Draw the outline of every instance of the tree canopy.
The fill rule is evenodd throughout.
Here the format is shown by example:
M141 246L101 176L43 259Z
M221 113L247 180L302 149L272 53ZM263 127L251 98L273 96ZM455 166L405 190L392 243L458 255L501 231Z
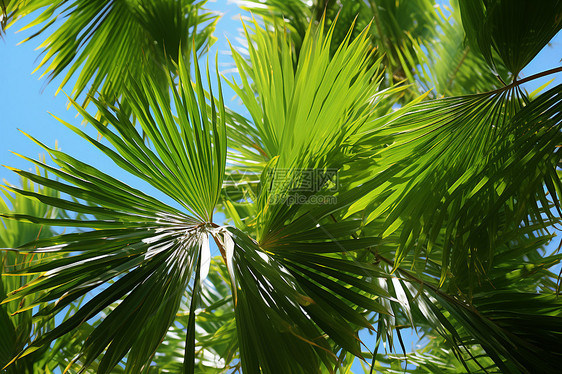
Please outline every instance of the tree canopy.
M562 142L562 85L557 83L528 94L521 84L562 71L559 65L524 79L519 74L562 28L562 1L552 0L541 6L528 0L470 0L437 5L432 0L315 1L240 1L253 17L241 20L242 41L230 47L236 73L227 78L204 62L219 15L208 10L204 1L146 0L10 0L0 2L2 32L22 22L44 40L38 68L51 79L64 75L61 86L72 89L68 101L97 136L59 117L62 131L72 131L143 184L132 185L28 134L51 159L23 157L36 172L10 168L21 177L21 185L3 184L4 200L0 200L0 370L10 373L167 373L346 373L359 362L365 372L404 373L548 373L557 371L562 357L559 252L549 250L562 214L559 146ZM422 348L406 353L401 331L412 328L424 338ZM230 86L246 110L240 113L226 106L222 86ZM140 185L152 187L158 197Z

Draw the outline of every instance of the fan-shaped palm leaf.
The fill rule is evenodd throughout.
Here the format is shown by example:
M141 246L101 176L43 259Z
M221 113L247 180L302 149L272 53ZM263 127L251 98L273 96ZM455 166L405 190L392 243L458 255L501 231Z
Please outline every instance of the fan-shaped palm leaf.
M400 228L400 248L397 254L397 264L414 247L418 256L424 250L426 257L431 254L433 244L440 238L444 244L442 259L442 278L447 274L449 265L465 267L468 256L473 260L479 258L485 269L489 269L497 226L497 214L503 206L512 225L518 226L530 213L539 223L541 219L537 201L545 207L550 204L542 187L545 182L556 205L560 182L554 169L557 162L556 147L559 142L560 113L558 104L560 85L529 103L510 87L493 93L433 101L414 106L409 113L365 136L358 142L373 161L370 175L363 172L364 165L359 163L356 175L364 175L364 185L367 195L352 206L347 214L367 209L367 222L384 215L386 222L382 232L383 237ZM472 253L470 248L477 248L478 253Z
M67 234L38 240L20 247L19 252L42 253L69 253L67 257L27 267L24 272L41 274L33 282L29 283L7 298L4 303L44 291L34 302L51 302L36 313L34 318L49 319L75 299L110 282L109 286L98 293L67 320L31 343L20 357L49 344L53 340L77 328L115 302L120 302L93 331L86 340L79 358L85 369L105 350L97 372L109 372L128 353L126 372L138 372L149 365L150 359L173 321L188 285L192 283L190 320L198 299L198 286L211 265L208 238L214 206L218 198L225 166L226 144L222 98L215 104L212 94L209 112L200 78L194 92L186 66L180 61L180 87L172 90L177 116L165 105L167 92L162 90L151 80L146 80L128 92L128 99L139 124L149 140L148 146L126 116L117 109L113 113L94 99L105 121L114 127L108 128L77 106L86 119L111 143L110 147L92 138L77 128L67 125L92 143L124 169L144 180L174 199L191 214L185 213L139 191L61 152L42 145L61 168L56 169L38 161L33 162L60 178L62 182L21 171L17 172L38 183L65 193L86 202L73 201L15 188L11 190L53 206L88 215L91 219L63 219L39 217L22 214L4 214L4 217L50 225L81 227L95 230Z
M482 0L468 2L464 1L459 2L462 18L462 22L468 39L472 46L480 51L488 63L490 67L495 68L496 60L494 54L496 53L516 79L520 72L557 33L562 27L562 1L555 0L541 6L537 7L535 2L527 0L510 1L506 0L494 1Z

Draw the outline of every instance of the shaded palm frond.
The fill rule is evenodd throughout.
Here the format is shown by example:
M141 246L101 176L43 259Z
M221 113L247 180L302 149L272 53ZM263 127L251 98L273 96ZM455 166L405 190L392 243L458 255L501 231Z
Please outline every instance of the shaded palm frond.
M408 79L413 83L415 79L413 75L419 62L415 52L413 40L423 44L431 43L435 37L439 20L431 1L423 0L399 1L348 1L342 2L333 0L308 2L302 0L286 2L273 0L264 2L256 1L240 1L243 8L261 16L268 22L290 30L290 36L295 42L297 54L300 54L301 47L309 23L322 23L325 18L328 26L333 26L335 30L333 36L334 42L331 52L335 53L337 47L345 40L346 36L352 25L356 24L353 37L357 37L362 29L373 23L369 33L371 45L377 49L377 54L373 61L382 56L383 62L387 69L386 76L388 85ZM285 20L281 24L278 20Z
M206 373L225 373L240 364L239 360L236 326L228 269L221 260L216 258L212 261L209 273L206 279L201 285L201 291L200 306L197 312L195 331L195 368ZM165 338L152 359L151 368L169 372L180 372L184 369L182 357L185 350L186 336L190 313L188 300L183 300L174 323L168 331Z
M535 2L527 0L519 0L515 1L503 0L499 1L480 0L468 2L464 1L459 2L462 17L462 21L468 40L473 48L477 48L484 57L491 68L496 69L495 53L516 79L520 72L557 33L562 27L562 2L557 0L546 3L542 6L537 6Z
M341 365L336 354L344 355L348 352L361 358L361 342L357 333L359 327L373 328L365 317L373 312L389 313L373 296L384 296L381 290L366 280L387 276L378 271L376 267L354 261L351 253L358 248L368 245L367 240L356 244L348 243L349 256L340 256L341 248L332 242L323 242L294 244L285 249L275 246L262 248L239 231L231 229L236 246L235 251L236 279L239 287L236 308L237 329L243 371L273 373L280 367L286 372L321 372L322 368L331 372ZM342 279L349 281L355 279L351 288ZM276 344L272 350L270 344Z
M383 216L385 223L381 230L382 238L399 229L400 237L396 257L397 265L413 249L418 257L422 253L428 258L437 239L444 244L441 259L443 281L452 266L465 264L468 258L481 264L470 267L485 271L490 268L493 255L492 248L497 245L496 234L499 212L505 213L509 226L517 227L528 222L528 215L536 222L542 222L540 207L550 206L548 192L557 207L560 182L555 172L561 115L558 106L560 85L529 103L516 89L507 88L493 93L432 101L414 106L409 113L363 137L357 144L372 161L373 168L365 174L363 164L359 163L355 172L351 171L349 175L360 176L364 182L354 181L367 191L366 196L351 206L348 215L366 209L367 222ZM542 188L545 182L549 192Z
M478 50L473 48L465 42L465 36L458 4L454 0L450 7L437 7L440 17L437 28L438 33L434 42L422 44L417 39L412 41L416 56L419 60L419 64L415 68L416 82L424 92L432 90L430 95L437 97L461 96L478 93L482 93L497 89L502 88L509 79L509 72L503 63L497 59L494 72L489 69L483 56Z

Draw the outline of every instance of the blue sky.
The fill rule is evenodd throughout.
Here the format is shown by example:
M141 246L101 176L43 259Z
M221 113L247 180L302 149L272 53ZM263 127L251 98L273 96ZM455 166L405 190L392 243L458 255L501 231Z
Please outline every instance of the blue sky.
M40 80L41 70L31 75L41 58L40 51L35 49L41 43L41 38L19 45L16 44L32 33L27 30L16 34L15 31L25 24L20 22L10 29L0 45L0 80L2 88L0 92L0 164L25 169L30 167L29 163L14 155L10 151L18 152L27 156L35 157L43 151L17 129L30 134L51 147L57 142L62 150L94 165L107 172L126 178L124 174L96 150L53 118L49 112L74 125L81 125L81 118L75 117L76 111L72 108L67 110L68 102L63 91L55 96L61 78L59 78L48 84L45 76ZM229 71L232 67L227 39L235 45L239 45L238 38L241 26L240 11L234 3L220 0L208 3L209 7L224 14L218 23L215 35L219 40L212 46L210 62L212 69L214 62L214 54L218 52L220 69L227 77L232 75ZM562 51L562 36L560 32L554 39L522 72L521 78L561 65ZM530 82L524 86L531 91L554 77L557 83L562 81L562 74L557 74ZM237 100L228 100L235 95L228 85L222 84L227 105L236 110L244 110L238 104ZM10 183L17 182L17 175L2 166L0 170L0 180L6 179ZM70 92L72 86L70 85L63 89ZM85 129L91 131L91 126Z
M17 152L30 157L35 157L44 152L17 129L19 129L34 136L48 146L54 147L57 142L60 149L113 175L148 191L155 191L149 185L126 174L93 147L53 118L49 112L74 125L81 125L81 118L76 117L75 109L67 109L68 101L62 92L55 96L61 78L47 85L46 79L39 79L41 71L31 74L39 62L40 51L36 50L42 39L39 39L17 46L18 42L30 35L30 31L14 33L24 23L20 23L11 28L0 45L0 164L28 170L32 166L26 161L14 155L10 151ZM240 19L240 11L234 3L219 0L207 3L210 8L224 14L218 24L215 35L218 39L211 51L210 65L213 69L214 54L218 53L220 71L227 71L232 68L227 38L235 45L239 44L237 40L241 26ZM562 34L559 33L549 46L545 48L521 74L521 78L561 65L562 51ZM525 86L530 91L538 87L554 77L558 85L562 80L562 73L531 82ZM227 84L223 84L227 105L236 110L242 110L236 100L230 101L234 94ZM11 183L17 183L18 179L17 175L5 168L0 167L0 180L4 179ZM88 125L85 130L95 137L95 131ZM414 339L410 338L405 340L408 347L414 344ZM72 86L67 86L65 90L70 91Z
M28 30L16 34L15 31L25 24L20 22L10 29L0 45L0 81L2 89L0 91L0 164L25 169L30 167L29 163L14 155L10 151L34 157L44 152L17 129L30 134L50 146L54 146L57 141L60 148L64 151L120 177L127 178L124 174L105 159L96 150L49 115L49 112L74 125L80 125L81 119L75 117L76 111L72 108L67 110L67 100L63 91L54 96L61 79L56 79L48 85L46 77L40 79L43 70L31 74L40 60L40 51L36 50L41 38L19 45L20 41L32 33ZM240 45L237 40L241 26L240 11L233 2L220 0L208 3L209 7L224 14L218 24L215 36L219 39L212 48L210 62L212 68L214 60L214 53L218 53L220 70L224 72L232 68L227 38L235 45ZM562 34L559 33L549 46L544 49L522 72L521 77L525 77L562 64ZM234 94L227 84L223 84L224 94L228 105L237 111L241 109L237 100L230 101ZM562 74L557 74L531 82L525 86L531 90L553 78L558 82L562 82ZM0 180L5 179L11 183L17 182L17 175L3 167L0 170ZM72 85L64 87L70 92ZM91 126L85 130L92 130ZM227 72L226 76L233 75Z
M41 60L40 51L35 49L41 44L42 37L20 45L16 45L32 33L30 31L14 32L26 24L22 21L9 29L3 41L0 39L0 81L3 88L0 92L0 106L2 113L0 117L0 164L23 169L27 169L32 166L26 161L14 155L10 151L33 157L43 154L43 150L21 133L18 129L30 134L50 147L54 147L57 142L60 149L113 175L127 180L128 176L97 150L52 117L49 112L74 125L80 125L81 121L73 107L67 110L68 104L64 91L71 92L73 80L59 94L54 96L63 77L58 78L47 85L47 76L40 79L43 69L31 74ZM240 11L234 3L208 2L209 7L223 14L215 34L219 39L213 46L209 56L210 69L214 71L214 55L218 52L220 71L232 69L227 38L235 45L240 26ZM6 168L0 167L0 179L13 183L18 182L18 176ZM234 92L223 82L224 99L230 107L238 107L236 100L230 101L234 96ZM84 128L90 135L97 135L90 125Z

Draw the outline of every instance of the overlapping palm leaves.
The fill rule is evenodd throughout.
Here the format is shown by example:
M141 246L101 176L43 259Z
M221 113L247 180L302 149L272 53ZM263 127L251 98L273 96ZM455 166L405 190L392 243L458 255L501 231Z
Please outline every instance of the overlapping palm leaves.
M348 1L342 2L329 0L313 1L308 2L301 0L282 1L274 0L263 1L252 0L239 2L241 6L255 14L259 14L270 23L290 29L290 36L295 42L297 52L299 52L305 36L309 23L322 23L325 18L329 26L333 22L336 29L334 38L335 42L332 48L332 52L336 51L338 45L343 41L352 24L357 23L358 27L353 31L356 37L369 23L373 22L373 26L369 32L373 46L377 48L380 56L384 56L384 64L388 70L387 75L389 83L410 79L413 83L413 70L419 62L413 48L413 41L417 41L423 44L433 41L437 30L433 27L438 21L438 14L434 11L433 2L425 0L397 1Z
M552 284L547 275L537 275L515 280L508 273L523 271L500 265L507 258L500 248L506 246L515 251L504 233L517 232L519 236L555 223L550 207L558 205L560 182L556 170L559 156L556 151L560 142L560 85L530 102L525 93L518 88L519 82L510 85L485 94L433 101L400 109L400 113L369 120L349 143L360 159L353 159L340 175L344 180L341 186L356 187L357 196L347 213L348 217L365 216L369 235L382 235L386 243L398 243L397 251L388 253L397 257L396 267L406 260L420 272L428 266L438 269L438 273L427 279L428 285L440 283L453 294L462 289L467 299L452 297L453 303L446 313L465 311L478 287L487 283L494 287L509 287L508 278L518 285L536 286L543 283ZM496 326L497 338L494 345L486 344L486 352L502 370L511 372L543 370L557 361L556 352L551 353L546 363L536 363L535 353L543 349L536 347L526 350L530 341L518 341L518 351L525 357L523 361L510 354L509 341L501 336L508 328ZM530 52L520 51L533 57L560 26L551 22L548 27L530 27L540 36ZM479 322L476 314L461 315L464 325L490 323L485 319ZM482 327L479 334L473 331L467 335L485 345L488 327ZM499 74L498 66L508 66L515 78L519 71L506 61L497 60L495 74ZM558 255L546 261L547 267L560 262ZM456 329L449 325L443 332L457 334ZM507 296L515 299L526 296L515 292ZM508 43L517 43L517 38L510 34ZM518 7L517 14L524 14L525 7ZM541 9L540 12L552 14L552 9ZM557 324L556 316L549 323ZM556 292L551 286L546 292ZM448 304L441 298L441 305Z
M250 58L247 62L239 53L233 51L242 81L241 86L231 83L249 110L255 127L250 138L234 126L229 127L229 135L235 148L233 158L240 166L249 164L261 172L260 189L252 184L255 173L237 181L243 197L230 204L233 217L239 216L238 211L252 212L249 220L242 225L255 234L259 246L246 241L235 230L236 254L243 253L236 263L240 285L237 316L240 349L247 357L252 352L252 360L241 361L244 371L274 372L279 367L288 372L317 372L323 366L330 369L336 365L334 351L350 352L360 356L360 343L356 332L359 327L372 328L366 316L373 312L389 313L376 298L387 294L374 283L364 283L368 279L387 276L371 265L356 262L354 251L377 243L374 239L350 240L350 236L360 225L359 221L349 222L343 229L330 224L330 214L342 210L346 205L346 199L322 207L290 202L291 194L299 191L308 198L325 194L333 195L335 191L330 191L328 173L340 167L342 157L339 145L365 121L378 99L376 71L378 67L368 64L369 50L365 30L352 40L351 30L332 58L330 48L333 26L324 34L323 28L308 30L299 55L294 54L291 42L282 31L270 36L255 22L252 34L247 30ZM264 338L279 342L275 351L269 350L263 343ZM302 179L305 175L316 188L303 190ZM248 324L252 321L260 322L261 334L256 334ZM266 255L256 256L247 250L253 246L264 251ZM265 313L268 322L259 317ZM291 356L292 360L281 359Z
M376 127L360 135L355 143L373 160L366 173L364 161L359 161L352 179L368 194L349 208L348 215L363 214L373 225L368 230L378 230L387 241L398 243L393 265L400 276L408 266L416 270L413 279L420 281L437 307L430 307L437 319L429 320L433 330L442 333L462 362L481 362L481 371L492 362L499 371L517 373L555 370L560 351L546 349L540 342L540 330L519 328L535 317L551 328L554 340L558 335L556 326L560 317L551 313L556 307L555 295L545 306L530 310L515 306L519 299L549 297L557 292L553 275L542 271L561 261L558 255L543 258L531 249L549 241L549 236L535 237L535 233L558 222L551 208L557 209L560 193L560 182L556 170L559 157L556 150L560 142L560 86L555 87L531 101L514 85L485 94L426 102L407 108L407 114L390 121L375 120L370 126ZM494 299L494 295L513 307L510 311L497 306L491 314L480 310L480 297ZM478 344L487 355L482 361L474 358L472 344ZM422 318L414 318L416 325L423 325ZM436 291L439 283L446 294ZM546 295L536 294L537 288L541 288ZM415 304L418 309L423 302L419 298ZM530 257L514 258L527 252Z
M282 205L267 200L275 193L283 193L282 189L265 190L255 203L263 220L255 241L236 228L220 228L212 223L212 214L220 193L226 158L225 113L221 96L215 101L210 90L208 103L199 78L192 88L185 65L180 63L181 80L178 89L171 89L176 115L168 109L166 95L149 79L133 86L127 93L128 102L138 122L136 129L118 107L108 108L93 98L102 116L99 122L78 105L78 110L111 145L106 145L71 125L66 125L102 151L123 169L144 180L176 201L182 209L171 207L63 153L43 145L60 169L31 160L67 183L17 172L80 200L73 201L17 191L54 206L89 215L89 220L64 219L56 220L14 214L10 218L46 224L94 229L37 241L20 247L19 251L42 252L68 252L70 256L26 269L41 276L6 300L14 300L41 290L49 291L37 302L55 301L36 313L36 318L50 318L76 298L109 283L70 318L31 344L22 356L72 330L113 304L118 303L86 340L78 361L85 369L103 352L103 357L97 366L98 372L108 372L127 354L125 370L133 373L145 369L172 322L187 289L190 296L185 349L184 371L194 371L196 313L201 286L211 261L207 234L212 234L221 250L233 289L237 336L243 370L275 372L280 364L290 372L331 370L339 364L335 352L361 354L358 328L373 328L366 317L373 312L389 313L375 298L386 295L381 288L358 280L387 276L371 265L356 263L353 252L377 243L373 239L345 240L360 222L353 222L343 230L328 226L317 228L333 210L341 210L345 203L312 213L313 207L291 207L290 222L284 222L279 215L263 215L269 206L279 212ZM326 149L336 149L341 139L363 121L376 86L370 86L373 69L364 65L365 37L341 46L341 55L330 61L328 54L330 40L321 31L309 35L310 58L333 69L331 75L319 79L315 84L323 88L325 94L318 93L311 104L317 103L320 119L334 113L339 119L331 123L315 121L295 100L286 113L295 117L294 123L309 117L318 136L316 142L308 142L304 136L298 144L287 133L271 150L278 166L294 164L327 167L334 162L317 157ZM347 86L354 76L349 99L334 106L333 85ZM295 92L302 96L312 88L305 85L304 74L289 70L286 79L296 79ZM264 341L277 341L279 349L295 358L289 362L267 347ZM349 58L356 59L360 63L345 69ZM273 241L271 230L284 232ZM146 134L149 143L144 143L139 130ZM303 62L298 69L307 69Z
M495 59L495 71L491 71L487 66L486 61L480 52L465 41L466 37L462 24L462 18L457 1L451 1L450 7L442 6L437 8L439 16L436 38L432 45L423 44L423 40L412 39L412 47L415 51L415 55L419 62L413 69L416 83L423 92L430 91L430 95L434 97L467 95L477 93L482 93L503 87L505 82L509 80L509 71L499 59Z
M3 338L0 344L0 366L4 367L8 363L35 338L51 330L55 326L55 321L37 321L32 318L32 311L28 309L20 313L12 314L20 309L25 309L31 304L32 298L23 298L4 304L0 309L0 324L1 334ZM78 332L62 339L52 348L45 346L8 367L7 373L43 373L56 370L64 370L70 361L72 356L78 352L86 334L90 331L91 325L86 325ZM54 259L61 255L29 254L19 254L15 252L3 252L0 256L1 271L0 288L1 297L5 298L6 294L16 290L37 277L32 274L21 276L6 276L6 272L23 269L38 262ZM1 220L0 233L0 248L13 248L30 241L42 238L47 238L55 235L56 231L49 227L30 224L13 220ZM6 214L13 212L17 212L45 218L64 217L64 212L23 196L4 191L4 198L0 200L0 212ZM58 197L58 192L50 188L37 185L25 178L21 178L21 190L41 193L51 197ZM75 303L61 313L68 315L75 311L79 303Z
M351 355L372 359L373 369L381 364L381 342L393 347L393 331L411 325L436 340L442 349L460 359L455 365L433 350L415 356L417 365L443 371L460 370L522 372L553 371L562 353L552 347L559 338L560 319L555 277L547 268L560 261L560 254L543 255L541 247L552 238L543 230L555 224L561 187L557 169L562 119L560 109L561 85L530 100L516 82L487 93L422 102L424 96L390 113L376 111L376 104L399 89L378 90L380 61L372 58L366 30L351 30L337 36L337 22L325 30L321 21L318 27L309 27L296 44L282 28L262 28L255 22L247 32L249 59L233 50L242 83L230 82L250 112L251 120L223 108L222 99L205 92L195 63L196 83L189 82L187 63L178 58L180 79L177 89L168 75L166 90L153 79L132 80L125 97L139 125L133 126L127 110L93 99L102 118L98 121L77 105L77 109L107 141L95 140L70 124L70 128L100 149L122 168L152 185L176 202L166 204L56 150L45 147L60 168L33 161L60 179L56 180L18 170L29 179L72 196L71 200L23 190L14 191L60 208L86 215L86 219L49 219L27 215L4 215L22 221L93 229L40 240L19 247L21 252L66 252L69 256L29 267L39 278L6 299L8 303L39 292L35 303L50 303L35 314L37 321L47 320L90 290L101 290L67 320L32 343L20 358L104 312L109 312L90 335L76 361L84 368L90 366L103 373L118 365L127 372L147 371L156 363L171 370L219 372L235 366L246 372L330 372L349 365ZM237 227L219 227L211 221L218 200ZM491 38L496 70L503 63L515 77L521 64L510 64ZM359 329L377 330L375 348L362 346L357 334ZM307 199L329 197L329 202L322 205L292 201L296 194ZM224 171L245 168L250 172L237 174L222 188ZM208 241L211 234L221 253L212 261ZM543 42L552 30L539 30ZM174 111L168 106L170 86ZM231 162L227 165L227 135ZM178 314L184 320L171 326ZM168 348L159 343L168 336ZM240 363L232 364L238 350Z
M551 235L537 233L543 225L537 224L525 229L506 229L502 222L499 226L505 230L499 242L506 243L495 248L494 267L486 274L486 278L474 283L470 294L470 282L457 275L448 278L443 288L437 286L440 275L440 262L427 259L425 263L411 263L416 260L412 255L395 271L395 275L386 287L400 300L400 309L395 310L394 316L384 316L388 327L380 330L388 332L391 326L404 327L413 325L424 338L423 347L407 356L389 355L378 355L376 366L389 363L393 369L404 371L404 360L418 367L407 372L422 372L429 369L438 372L500 372L526 373L555 370L561 351L557 348L546 348L541 338L556 340L559 334L557 326L559 322L556 275L547 269L560 262L561 254L548 254L542 247L551 239ZM383 266L394 266L383 248L376 255ZM392 336L384 336L380 339L392 341ZM454 356L454 363L449 360ZM536 298L537 302L529 302Z
M228 270L220 259L213 259L207 279L201 285L201 306L197 313L197 317L195 333L195 366L197 371L203 371L207 373L223 373L233 368L239 367L241 361L233 359L238 356L238 342L236 336L236 323L230 286ZM182 303L175 322L171 327L164 340L152 359L155 368L162 371L175 372L181 372L183 365L183 352L185 351L186 333L188 325L189 303Z
M405 81L413 85L406 88L408 92L402 92L403 100L398 100L403 105L425 91L431 91L430 95L434 97L469 94L499 88L502 84L498 76L502 79L507 80L507 70L501 60L496 59L496 73L490 72L486 65L486 59L475 49L464 43L465 35L458 4L453 0L450 5L423 0L393 1L320 1L306 2L302 0L282 1L271 0L263 1L247 1L239 0L240 5L254 14L258 14L281 29L286 28L290 36L295 42L297 55L299 53L308 25L303 19L317 24L325 17L328 24L336 20L335 25L333 54L353 24L358 25L352 33L355 38L363 28L372 23L369 31L370 43L377 51L373 55L375 59L382 56L385 69L385 80L381 83L386 86Z

